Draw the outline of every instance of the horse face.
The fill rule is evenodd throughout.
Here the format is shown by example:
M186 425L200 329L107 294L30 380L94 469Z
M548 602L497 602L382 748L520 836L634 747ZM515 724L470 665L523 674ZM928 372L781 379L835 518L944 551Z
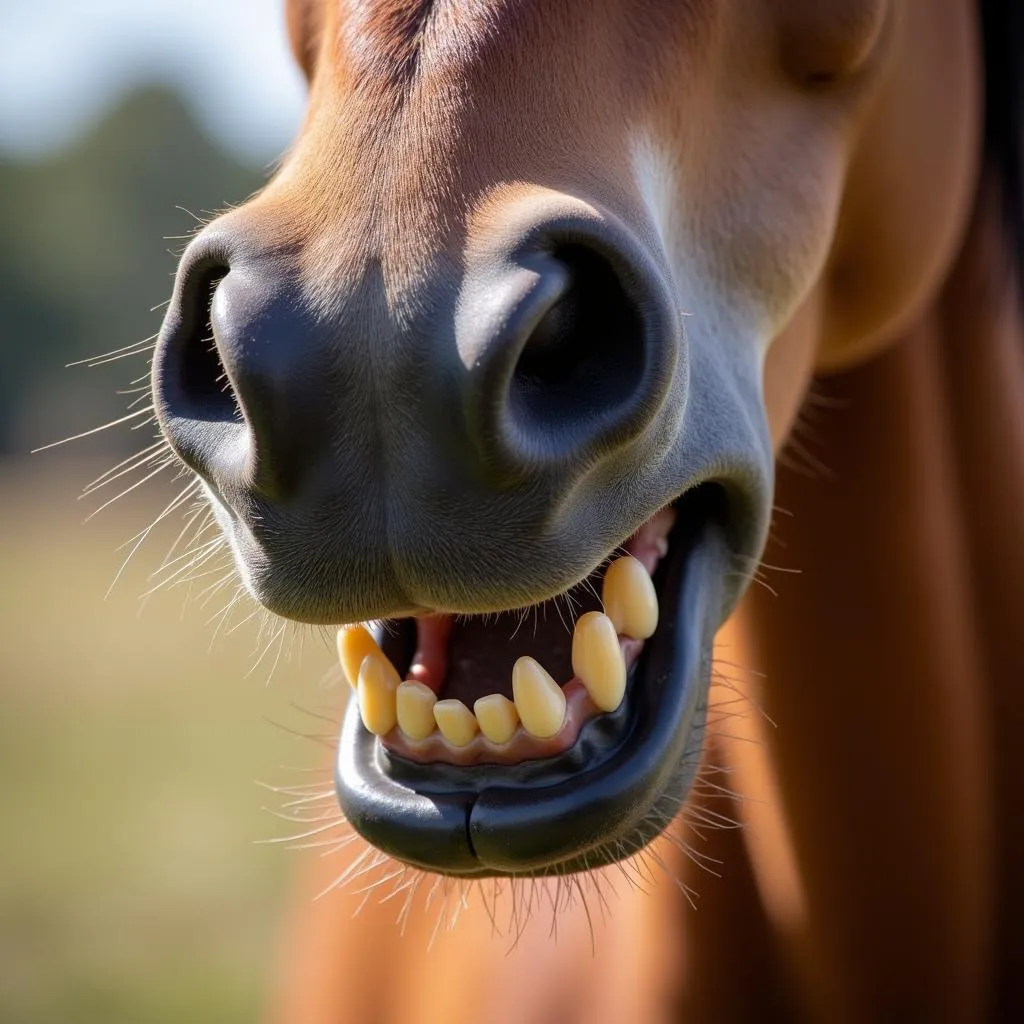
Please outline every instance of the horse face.
M772 439L783 435L811 370L812 348L782 331L817 288L830 255L855 133L881 72L894 18L884 0L764 3L487 0L291 0L288 12L294 47L311 83L308 115L297 141L266 190L205 228L185 252L153 369L159 421L176 453L201 476L250 593L277 614L319 624L392 619L381 650L359 629L341 634L341 660L358 694L347 712L338 762L339 798L351 821L377 845L411 862L454 874L563 870L627 856L657 833L679 808L699 756L713 634L738 599L761 550L771 501ZM764 399L765 366L774 340L787 371ZM604 616L593 596L603 584Z

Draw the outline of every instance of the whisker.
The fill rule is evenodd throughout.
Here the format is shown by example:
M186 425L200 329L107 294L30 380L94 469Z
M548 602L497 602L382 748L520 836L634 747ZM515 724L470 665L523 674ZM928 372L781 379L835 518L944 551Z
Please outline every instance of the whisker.
M158 475L177 461L169 454L156 468L118 494L106 501L86 517L86 522L90 521L111 505Z
M163 456L169 461L174 461L165 442L157 442L131 458L122 462L85 487L79 496L79 500L95 493L115 480L136 471L144 466L156 461Z
M90 356L65 364L65 368L73 368L81 366L91 368L123 358L141 353L154 348L159 334L158 332L141 341L115 349L103 354ZM159 307L154 307L153 312Z
M149 413L149 418L146 422L155 422L155 414L151 405L121 417L101 426L90 429L52 443L31 450L30 454L35 454L55 448L99 433L135 419Z
M174 498L147 528L140 533L124 559L106 593L107 598L120 579L134 555L139 549L156 526L190 498L192 489L197 486L197 482L193 481Z

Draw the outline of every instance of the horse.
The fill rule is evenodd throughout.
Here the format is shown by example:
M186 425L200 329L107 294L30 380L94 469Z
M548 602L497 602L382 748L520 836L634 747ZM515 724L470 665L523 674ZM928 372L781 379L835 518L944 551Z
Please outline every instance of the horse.
M1018 754L1024 723L1024 545L1019 544L1024 491L1024 164L1024 14L1014 0L287 0L290 43L309 84L309 108L295 141L262 191L208 223L186 247L152 363L154 406L167 444L200 481L250 595L283 619L339 627L339 662L353 694L344 713L331 792L356 837L318 867L304 887L363 882L374 867L397 898L354 917L334 900L296 902L274 1013L289 1024L347 1021L1008 1021L1024 1014L1024 774ZM496 905L511 900L514 950L491 936ZM558 941L522 921L549 912ZM451 932L438 918L466 905Z

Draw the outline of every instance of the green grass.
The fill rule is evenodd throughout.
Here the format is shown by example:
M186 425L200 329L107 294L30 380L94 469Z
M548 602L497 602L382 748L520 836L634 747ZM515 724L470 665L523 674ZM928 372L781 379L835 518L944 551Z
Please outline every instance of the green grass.
M104 600L119 561L114 548L147 522L157 499L126 501L86 527L74 492L90 478L91 466L41 457L31 465L0 463L0 811L0 1021L23 1024L256 1021L273 972L277 932L294 857L278 847L255 845L287 828L262 809L274 801L253 780L282 784L298 781L283 765L309 766L324 761L316 747L267 721L306 730L311 722L290 705L330 709L339 691L322 681L332 661L327 645L307 636L302 663L281 664L268 687L269 661L247 678L254 661L255 628L244 628L210 646L209 610L182 612L183 590L158 597L139 616L137 596L162 553L160 545L140 554L135 570Z

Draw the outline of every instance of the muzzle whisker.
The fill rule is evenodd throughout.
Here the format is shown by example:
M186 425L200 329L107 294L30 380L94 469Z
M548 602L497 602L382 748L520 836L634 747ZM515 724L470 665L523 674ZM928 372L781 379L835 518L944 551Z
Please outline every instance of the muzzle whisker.
M695 817L700 819L702 823L710 827L715 827L723 829L734 829L742 826L742 822L728 815L710 808L688 802L683 809L681 817L688 821Z
M574 887L580 899L587 922L591 955L593 958L596 954L596 934L595 927L588 899L578 876L571 876L569 880L569 884Z
M313 898L314 903L318 902L329 894L345 884L372 854L377 853L372 847L367 846L350 864L347 868Z
M343 817L339 817L318 827L296 835L284 837L273 837L254 841L258 845L284 845L305 840L320 835L329 830L340 826L346 823ZM267 813L280 817L272 809L264 808Z
M66 369L81 367L92 368L127 357L133 356L155 348L159 333L155 333L140 341L114 349L106 353L82 358L65 364ZM154 308L151 312L156 312Z
M220 620L217 628L218 632L222 625L233 610L248 594L240 584L233 598L220 615ZM256 606L244 618L224 629L224 636L231 636L240 629L244 627L260 614L260 609Z
M126 389L117 390L116 394L120 396L127 397L133 395L137 396L127 403L126 408L130 410L134 408L151 395L151 387L147 384L139 384L139 382L131 382L132 385L138 384L138 386L132 386Z
M183 554L157 572L164 572L177 562L182 563L172 572L159 579L140 595L140 600L144 601L161 590L193 582L205 574L194 572L203 566L220 551L224 548L223 540L217 537ZM209 572L218 572L217 567ZM154 579L152 573L149 579Z
M336 729L340 726L340 717L337 715L331 715L323 712L319 712L303 706L294 701L290 701L289 706L300 713L312 718L326 723Z
M309 741L332 751L336 749L336 738L334 734L317 734L302 731L276 721L266 716L263 720L275 728L295 738Z
M194 496L194 488L199 485L196 481L181 490L176 497L172 499L149 525L122 543L115 549L119 552L131 547L128 560L141 543L145 541L159 523L166 519Z
M281 804L281 810L286 812L293 811L297 814L306 811L312 812L324 807L329 809L335 814L340 813L333 792L296 797Z
M286 621L281 621L277 629L272 634L257 657L255 662L247 672L245 678L251 677L265 660L267 656L273 648L275 643L280 643L283 639L284 634L286 627ZM277 663L275 659L271 671L271 676ZM278 658L280 653L278 649Z
M812 480L835 480L835 473L812 452L808 446L797 436L799 427L799 419L790 434L785 447L777 456L777 461L784 467L799 475Z
M134 537L134 542L123 560L106 592L106 598L110 595L130 563L133 557L160 523L189 500L191 496L193 484L190 484L179 493L157 516L149 526ZM164 463L158 469L144 477L135 487L167 468L168 463ZM112 503L108 502L103 507Z
M481 903L490 923L492 936L501 938L503 934L497 922L497 905L500 891L497 884L488 884L482 881L476 889Z
M425 876L423 872L413 872L414 877L406 891L406 897L396 917L396 922L401 936L405 936L414 902L420 886Z
M327 783L306 783L297 785L279 786L257 780L256 783L260 788L280 796L321 796L325 798L334 798L335 792L333 786ZM330 773L329 769L322 768L281 765L279 767L282 771L305 773L317 773L329 777Z
M196 502L184 515L184 524L165 554L159 566L148 575L147 580L154 580L170 567L193 555L199 550L206 547L207 543L224 544L224 539L219 533L209 542L199 543L202 536L210 527L216 525L208 515L203 515L209 511L204 502ZM175 552L183 545L188 549L180 555L175 556Z
M161 438L141 450L123 459L110 468L102 473L84 487L79 496L79 500L88 496L122 475L131 472L169 450L166 441Z
M103 425L81 432L58 441L49 443L38 448L31 450L31 455L45 451L92 436L117 426L134 421L140 417L148 414L148 419L139 425L143 426L148 423L157 421L153 405L139 409L115 419Z
M225 631L224 627L228 625L235 610L248 595L242 583L237 583L234 592L219 611L210 616L206 621L207 626L214 622L216 623L210 637L208 650L212 651L215 643L220 635L229 635L236 629L246 624L256 614L255 610L238 623L230 627Z
M344 823L344 818L335 809L319 814L289 814L264 807L263 811L277 819L292 825L306 826L327 823L332 827ZM295 850L309 848L321 844L305 844L293 842L287 842L287 848Z
M404 866L398 866L395 870L390 873L374 879L357 888L350 888L349 893L354 896L365 895L369 895L390 881L403 875L405 870ZM385 896L378 901L380 903L386 902L389 896ZM394 895L393 891L390 896Z
M229 584L235 573L233 567L224 573L225 561L213 567L194 574L180 581L180 585L191 585L202 579L212 576L217 576L216 580L202 589L194 598L201 609L205 609L209 603L223 588Z
M360 838L356 832L350 832L338 840L326 840L321 843L315 844L311 844L311 848L318 848L323 847L322 852L318 855L320 859L324 859L335 856L343 851L354 842ZM347 824L346 820L343 824Z
M175 464L176 460L172 455L168 455L156 468L116 495L106 501L87 516L85 522L90 521L121 498L125 497L147 482L152 479L171 466ZM166 515L166 509L157 520L158 521Z

